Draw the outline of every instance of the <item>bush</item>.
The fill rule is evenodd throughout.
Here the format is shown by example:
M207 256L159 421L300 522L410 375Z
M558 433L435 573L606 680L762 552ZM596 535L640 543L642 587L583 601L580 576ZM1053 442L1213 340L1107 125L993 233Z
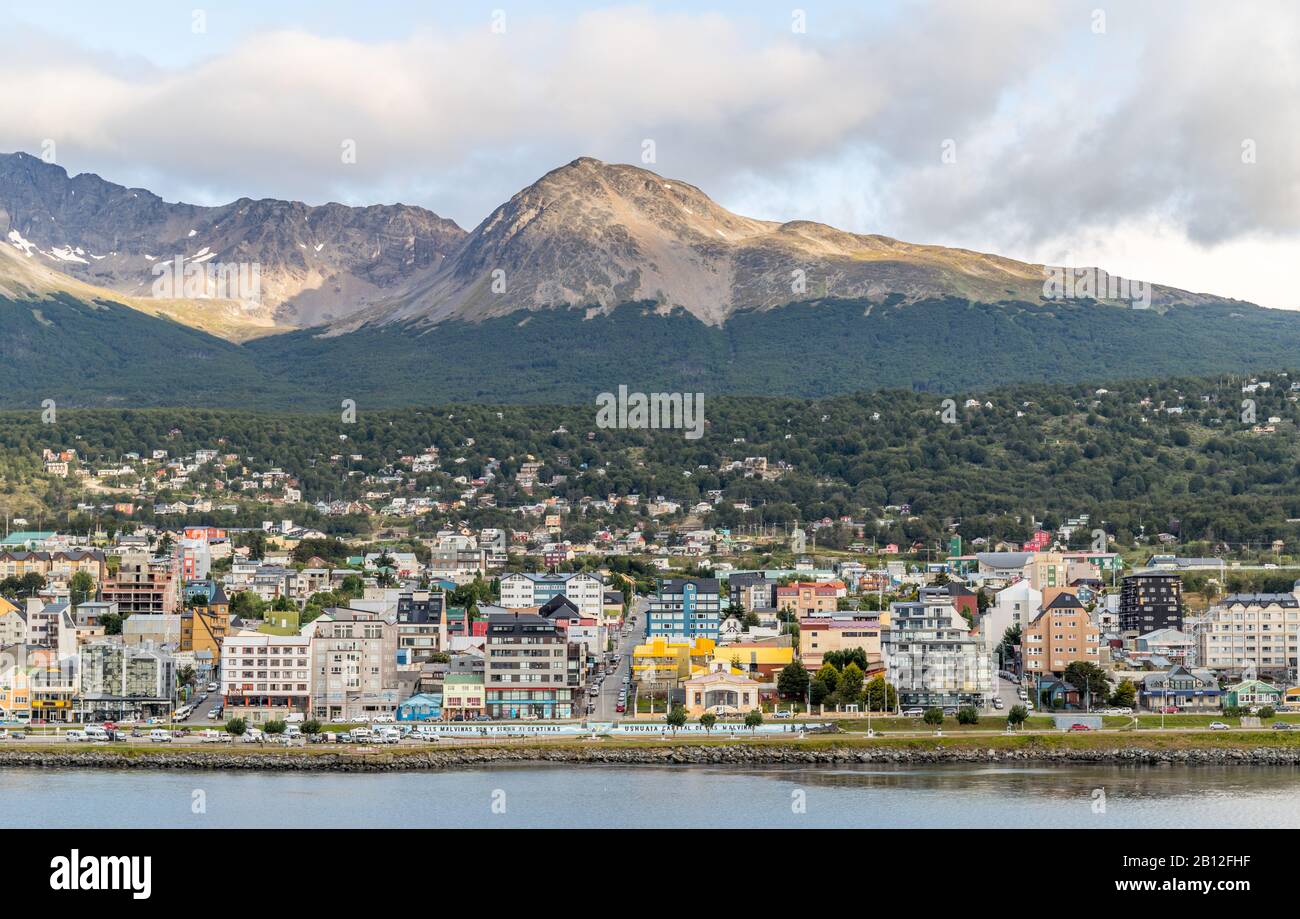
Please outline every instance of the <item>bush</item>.
M235 737L241 736L246 733L247 727L245 720L241 718L233 718L226 724L225 728L226 732Z
M944 717L942 709L936 707L932 707L925 710L923 717L924 722L929 725L938 726L943 723Z
M285 721L281 720L273 720L265 723L263 730L266 735L276 735L284 733L287 726Z
M309 735L321 734L322 726L320 721L313 719L304 722L301 726L302 733Z
M964 725L977 725L979 722L979 714L977 709L972 706L963 706L958 710L957 717L958 723Z
M1259 718L1266 720L1275 717L1276 713L1275 709L1271 706L1262 706L1256 713Z

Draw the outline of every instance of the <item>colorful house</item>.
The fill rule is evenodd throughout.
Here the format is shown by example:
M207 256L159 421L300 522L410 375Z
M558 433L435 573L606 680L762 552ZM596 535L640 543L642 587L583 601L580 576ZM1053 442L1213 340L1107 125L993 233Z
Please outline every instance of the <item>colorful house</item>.
M1276 707L1280 705L1284 694L1282 689L1256 679L1248 679L1224 689L1223 701L1224 707L1250 708L1265 706Z
M443 695L435 693L421 693L412 696L398 704L395 714L396 722L411 722L440 721L442 716Z

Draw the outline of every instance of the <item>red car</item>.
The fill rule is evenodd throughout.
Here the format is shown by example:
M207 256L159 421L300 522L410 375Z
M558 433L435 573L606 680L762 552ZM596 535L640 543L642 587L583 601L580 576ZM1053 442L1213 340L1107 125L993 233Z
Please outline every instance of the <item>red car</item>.
M1080 723L1071 724L1069 731L1074 732L1087 732L1093 730L1090 726Z
M616 706L616 712L621 713L625 712L625 705L621 703Z
M1175 714L1179 713L1179 708L1176 706L1167 706L1160 710L1165 714Z

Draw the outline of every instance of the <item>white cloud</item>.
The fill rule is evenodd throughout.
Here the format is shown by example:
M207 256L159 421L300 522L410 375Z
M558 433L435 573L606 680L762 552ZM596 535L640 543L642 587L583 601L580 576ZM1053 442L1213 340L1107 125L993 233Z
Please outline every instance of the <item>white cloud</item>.
M219 203L239 195L420 203L471 226L517 189L578 154L638 163L643 138L656 140L659 172L697 184L734 209L773 219L816 218L850 229L1039 258L1067 248L1083 261L1132 263L1134 275L1293 308L1298 304L1280 275L1242 280L1237 271L1267 272L1272 260L1248 257L1249 251L1284 251L1300 230L1300 78L1292 50L1300 37L1300 11L1280 0L1227 11L1220 3L1160 3L1110 11L1105 35L1091 33L1091 3L1024 2L916 3L870 26L840 20L834 34L791 34L783 22L621 7L565 18L513 15L507 32L421 29L398 41L367 42L288 31L258 34L213 57L176 69L84 52L33 32L12 43L0 108L0 148L37 151L44 138L54 138L66 166L199 203ZM1240 163L1240 140L1250 137L1258 144L1258 163ZM940 143L956 140L957 163L940 163ZM355 139L358 162L343 164L339 146Z

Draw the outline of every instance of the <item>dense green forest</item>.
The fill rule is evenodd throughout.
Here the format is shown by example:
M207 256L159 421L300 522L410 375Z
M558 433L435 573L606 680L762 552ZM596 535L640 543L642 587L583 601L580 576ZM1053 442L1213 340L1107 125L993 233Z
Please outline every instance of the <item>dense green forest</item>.
M348 397L369 408L449 402L584 403L622 383L635 390L817 397L879 389L950 393L1020 382L1073 382L1262 370L1288 366L1300 351L1300 314L1234 303L1142 311L1084 302L982 304L956 300L879 304L837 299L736 314L721 327L705 325L681 310L664 316L645 304L629 304L589 320L583 310L545 310L472 322L452 321L433 326L367 328L350 334L322 338L317 329L277 335L238 345L112 304L85 305L65 298L34 304L0 299L0 407L29 407L49 398L68 406L200 406L290 411L331 409Z
M448 405L419 409L358 410L355 424L344 424L339 415L161 409L60 411L56 425L41 424L39 411L0 412L0 502L26 488L53 509L68 508L76 496L75 479L47 479L39 469L42 447L75 447L92 467L133 452L166 449L175 458L206 447L240 455L240 464L254 469L282 468L299 479L305 501L358 496L367 477L387 474L398 460L435 445L440 451L439 470L408 476L401 493L453 500L466 489L462 483L495 467L496 477L484 490L497 504L420 518L423 529L462 519L481 525L524 526L510 509L555 494L571 501L630 493L679 501L687 508L718 490L726 497L702 522L722 526L781 525L845 516L865 524L867 538L938 542L953 528L963 536L1025 539L1035 521L1049 526L1085 513L1127 545L1140 534L1173 533L1185 542L1265 544L1300 538L1300 409L1288 375L1261 376L1271 386L1243 395L1243 376L1132 382L1096 386L1025 384L984 392L973 409L958 394L946 415L942 396L908 391L881 391L821 400L733 397L705 400L706 434L695 442L669 430L601 430L594 424L595 406ZM790 468L769 482L722 467L757 455ZM530 456L543 464L534 493L517 490L513 475ZM570 533L580 536L604 522L637 523L645 507L600 522L570 515ZM201 469L192 481L218 478L222 469ZM1242 419L1244 398L1252 399L1253 418ZM911 516L882 508L910 504ZM742 513L731 502L745 502L755 509ZM1274 433L1256 433L1273 418Z

